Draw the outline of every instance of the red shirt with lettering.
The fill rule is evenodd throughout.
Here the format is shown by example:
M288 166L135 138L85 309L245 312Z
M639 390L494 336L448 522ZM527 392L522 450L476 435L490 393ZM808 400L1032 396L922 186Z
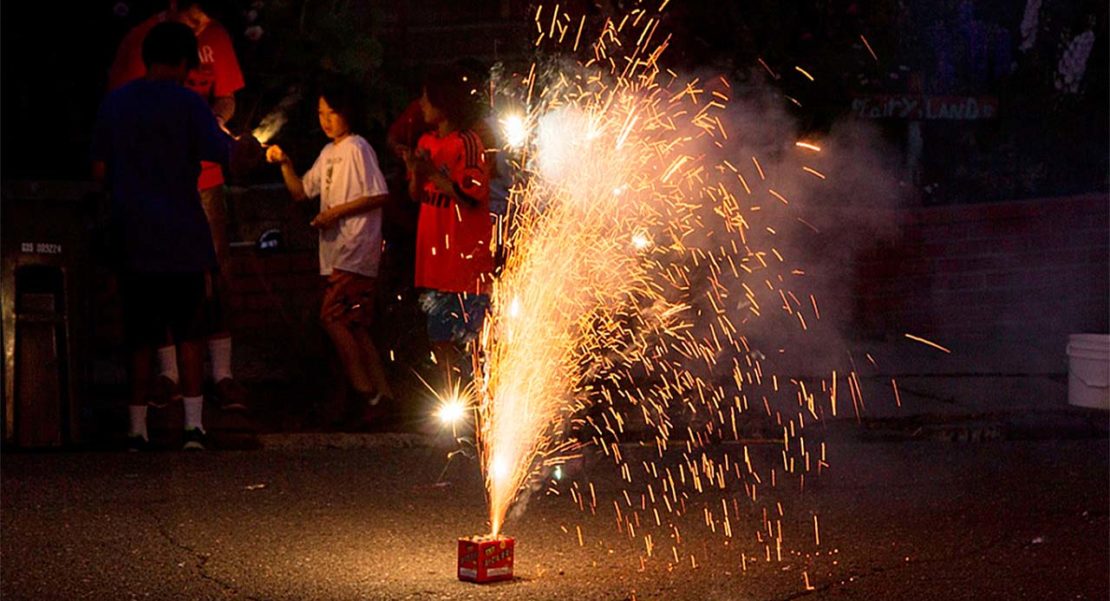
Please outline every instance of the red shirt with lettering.
M489 208L489 183L484 147L479 136L471 130L460 130L441 137L435 132L426 133L418 140L417 149L428 154L435 168L449 178L462 193L476 201L476 206L443 193L430 181L425 183L420 192L421 205L417 229L415 279L415 286L447 292L480 293L494 266L490 246L492 231Z
M198 67L191 71L185 85L199 94L209 103L215 98L231 96L244 87L244 80L229 34L219 23L213 21L205 28L197 39L199 59ZM133 28L121 41L109 73L109 90L113 90L131 81L145 76L146 68L142 58L142 44L147 33L157 24L167 20L168 14L164 12L155 15ZM202 170L198 180L198 190L203 190L223 184L224 180L220 166L216 163L202 162Z

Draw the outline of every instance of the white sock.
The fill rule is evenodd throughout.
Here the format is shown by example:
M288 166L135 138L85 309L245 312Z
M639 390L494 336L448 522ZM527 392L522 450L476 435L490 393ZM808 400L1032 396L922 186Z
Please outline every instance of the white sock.
M145 440L149 440L147 428L147 405L129 405L130 425L129 432L129 436L140 436Z
M159 375L166 377L176 384L179 380L179 376L176 349L174 345L158 348L157 352L159 361Z
M224 379L232 377L231 364L231 356L232 342L230 337L225 337L221 338L213 338L208 340L212 383L218 383Z
M184 397L183 402L185 414L185 429L198 429L204 431L202 423L203 403L203 396L198 396L194 397Z

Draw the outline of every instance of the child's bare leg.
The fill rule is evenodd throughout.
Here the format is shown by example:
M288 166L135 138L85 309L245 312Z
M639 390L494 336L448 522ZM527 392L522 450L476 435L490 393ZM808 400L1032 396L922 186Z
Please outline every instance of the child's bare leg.
M336 348L348 379L351 384L359 393L368 394L374 391L374 382L364 363L359 343L348 327L340 321L329 321L324 323L324 327Z
M179 359L180 381L182 395L186 397L195 397L203 395L204 370L204 359L207 341L203 339L178 343L177 350Z
M147 347L133 351L131 359L131 393L130 406L147 406L147 392L152 370L152 349Z
M394 396L392 389L386 377L379 353L367 329L359 326L355 326L353 334L363 355L364 363L367 367L377 393L390 398Z

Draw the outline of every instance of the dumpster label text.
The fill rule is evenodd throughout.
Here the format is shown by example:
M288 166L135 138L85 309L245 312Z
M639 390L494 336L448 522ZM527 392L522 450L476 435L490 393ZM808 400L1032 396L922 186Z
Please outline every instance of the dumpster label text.
M62 246L56 243L38 242L21 242L21 252L28 253L45 254L49 254L53 255L62 253Z

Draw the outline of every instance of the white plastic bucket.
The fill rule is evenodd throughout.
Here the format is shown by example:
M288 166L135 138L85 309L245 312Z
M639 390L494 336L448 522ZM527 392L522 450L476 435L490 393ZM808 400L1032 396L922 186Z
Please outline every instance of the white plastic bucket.
M1068 403L1077 406L1110 410L1110 335L1102 334L1074 334L1069 336L1066 352L1069 358Z

